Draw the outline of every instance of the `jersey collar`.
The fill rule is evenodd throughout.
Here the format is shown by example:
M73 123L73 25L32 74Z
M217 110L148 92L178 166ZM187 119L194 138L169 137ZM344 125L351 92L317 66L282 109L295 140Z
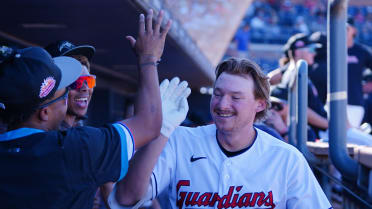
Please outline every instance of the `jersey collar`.
M5 134L0 134L0 141L8 141L19 138L34 134L44 132L46 131L38 129L32 128L20 128L10 131L3 133Z

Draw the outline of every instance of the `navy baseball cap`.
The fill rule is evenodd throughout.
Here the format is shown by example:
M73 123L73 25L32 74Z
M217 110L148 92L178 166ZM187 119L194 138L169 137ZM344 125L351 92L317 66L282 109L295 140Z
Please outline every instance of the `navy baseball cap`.
M46 100L52 98L57 90L65 88L75 81L80 75L82 71L82 67L79 61L70 57L59 57L53 58L43 49L39 47L32 47L18 50L3 46L4 47L0 47L0 108L4 110L18 108L36 108Z
M303 33L299 33L290 37L287 42L284 46L283 49L284 53L288 56L288 51L292 51L297 49L306 48L320 48L322 45L313 41L309 39L309 36Z
M95 53L95 49L93 46L87 45L81 45L77 46L70 42L65 40L61 40L50 44L49 45L45 47L45 50L49 52L52 57L65 56L78 55L82 55L86 56L90 61L91 59Z
M347 25L352 26L354 26L354 21L353 17L349 15L347 18Z

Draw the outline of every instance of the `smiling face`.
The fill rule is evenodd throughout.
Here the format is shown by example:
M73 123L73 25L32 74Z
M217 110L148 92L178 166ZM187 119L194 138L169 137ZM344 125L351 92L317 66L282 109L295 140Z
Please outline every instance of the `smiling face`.
M69 93L68 102L68 107L67 114L75 116L80 117L84 116L87 112L88 106L93 92L93 88L89 88L87 84L85 82L82 87L79 89L71 89ZM83 65L83 70L81 76L90 75L90 74L86 66Z
M218 78L215 83L214 90L210 104L211 115L219 131L223 131L228 132L246 130L252 128L257 113L265 109L266 105L265 101L261 99L256 99L254 95L254 81L250 75L236 75L223 72Z
M295 50L295 60L303 59L310 65L314 64L315 50L312 48L304 47L306 48L302 48Z

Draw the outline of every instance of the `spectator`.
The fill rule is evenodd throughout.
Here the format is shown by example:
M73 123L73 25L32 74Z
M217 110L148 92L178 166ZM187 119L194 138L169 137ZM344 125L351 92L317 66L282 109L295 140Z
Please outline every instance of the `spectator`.
M296 34L289 39L285 47L285 53L288 58L289 56L289 63L283 74L280 84L273 87L272 96L279 98L283 100L287 100L288 90L289 83L295 79L296 71L296 63L299 59L303 59L308 62L310 70L311 72L311 66L314 62L314 53L316 49L319 49L320 45L315 43L303 34ZM307 112L308 120L309 124L315 132L317 138L322 137L320 138L328 139L327 131L328 131L328 126L327 113L323 106L323 104L320 100L316 88L309 78L308 87L308 106L309 108ZM351 128L348 124L347 139L349 143L361 145L372 145L372 137L354 128ZM312 131L308 131L308 139L310 140L315 139L309 137L313 135ZM289 108L283 108L286 110Z
M308 71L309 77L315 86L318 91L319 98L324 106L326 104L327 94L327 38L325 34L320 32L315 32L309 37L312 42L319 43L321 48L317 48L316 53L314 60L314 63L311 69Z
M309 34L309 30L308 26L305 21L304 18L305 17L300 16L298 18L297 16L295 27L297 33L300 33Z
M363 92L363 82L362 84L363 76L363 72L368 68L372 69L372 52L367 48L363 45L358 43L354 40L357 34L357 30L354 26L354 21L352 17L349 17L347 21L347 39L348 55L347 59L348 67L348 77L347 75L348 83L348 109L347 107L348 117L349 121L352 127L359 127L362 121L365 112L364 107L364 102L363 93L368 93L372 92L372 91L367 92Z
M282 70L278 71L278 75L274 75L270 74L270 76L275 77L282 77L279 84L272 87L271 95L275 97L286 101L288 93L289 83L295 79L296 72L297 68L296 65L297 61L301 59L305 60L308 64L310 69L314 61L315 51L320 45L312 42L309 40L307 35L299 33L295 35L290 38L284 48L285 54L289 61ZM308 121L316 133L321 129L324 130L328 128L327 114L323 107L324 106L319 99L317 90L309 78L308 83ZM308 134L308 136L312 136L314 134Z
M239 54L239 57L246 58L248 57L249 48L250 38L250 28L249 24L246 24L242 27L244 28L238 29L238 30L236 34L234 39L235 39L237 45L237 49Z

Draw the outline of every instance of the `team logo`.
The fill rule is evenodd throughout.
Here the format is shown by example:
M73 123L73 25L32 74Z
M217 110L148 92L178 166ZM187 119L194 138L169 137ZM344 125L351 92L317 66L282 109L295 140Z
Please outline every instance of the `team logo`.
M228 192L224 195L220 195L216 192L196 192L184 191L180 192L181 187L190 187L190 180L180 180L177 185L177 192L178 196L177 201L177 207L181 209L195 206L199 207L203 206L207 207L211 207L220 209L227 208L245 208L249 207L256 208L267 208L273 209L276 207L272 191L264 192L263 191L257 192L248 192L244 193L240 192L244 186L230 186Z
M295 46L298 48L306 46L304 45L306 44L302 41L297 41L295 44Z
M43 83L41 85L40 89L39 98L43 98L47 96L52 90L54 87L56 83L56 80L52 77L46 77L48 78L44 79Z
M357 57L355 56L348 56L347 58L347 62L350 63L358 63L359 61Z
M194 155L192 155L190 159L190 162L194 162L198 160L205 159L207 158L205 157L194 157Z
M73 47L73 45L69 42L65 41L67 42L63 42L59 47L59 51L62 52L62 50L66 49L67 50Z

